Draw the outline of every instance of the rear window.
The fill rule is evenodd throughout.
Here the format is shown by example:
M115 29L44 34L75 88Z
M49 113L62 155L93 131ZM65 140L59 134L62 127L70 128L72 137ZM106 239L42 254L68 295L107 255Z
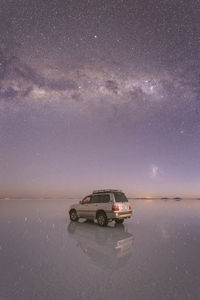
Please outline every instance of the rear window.
M124 193L114 193L116 203L117 202L128 202L128 199L126 197Z

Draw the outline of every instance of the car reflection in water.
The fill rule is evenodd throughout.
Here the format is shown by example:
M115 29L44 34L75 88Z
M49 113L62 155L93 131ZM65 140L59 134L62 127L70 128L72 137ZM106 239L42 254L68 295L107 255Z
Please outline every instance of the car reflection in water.
M118 224L113 227L108 227L106 228L100 227L95 223L90 224L86 222L82 223L78 222L71 222L68 226L68 231L73 238L77 241L77 246L79 246L85 255L86 255L96 264L103 268L118 269L124 266L128 261L132 253L134 243L134 239L132 234L128 232L122 224Z

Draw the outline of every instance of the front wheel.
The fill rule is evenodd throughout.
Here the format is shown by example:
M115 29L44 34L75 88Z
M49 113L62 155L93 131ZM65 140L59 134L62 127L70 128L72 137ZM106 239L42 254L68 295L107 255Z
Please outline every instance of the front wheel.
M79 220L79 218L77 214L76 210L71 210L69 214L70 216L71 221L75 222Z
M117 219L114 221L118 224L122 224L124 221L124 219Z
M101 212L103 213L99 213L97 216L97 219L98 225L103 227L104 225L104 227L107 226L108 222L107 217L105 214L106 213Z

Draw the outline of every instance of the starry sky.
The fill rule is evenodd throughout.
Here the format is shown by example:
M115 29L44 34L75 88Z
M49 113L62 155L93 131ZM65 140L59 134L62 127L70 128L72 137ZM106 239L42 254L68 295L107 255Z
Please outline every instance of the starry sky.
M120 188L130 197L189 196L200 196L200 17L200 0L194 0L59 0L0 0L0 197L53 197L82 196L97 188Z

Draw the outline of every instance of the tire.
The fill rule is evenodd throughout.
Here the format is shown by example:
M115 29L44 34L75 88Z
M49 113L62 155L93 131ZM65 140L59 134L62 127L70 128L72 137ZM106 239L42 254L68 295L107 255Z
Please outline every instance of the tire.
M118 224L122 224L124 221L124 219L117 219L114 221Z
M75 209L71 210L69 214L70 216L71 221L73 222L77 222L79 219L79 218Z
M106 227L108 223L107 217L105 213L104 212L100 212L99 214L98 212L97 219L98 225L102 227Z

